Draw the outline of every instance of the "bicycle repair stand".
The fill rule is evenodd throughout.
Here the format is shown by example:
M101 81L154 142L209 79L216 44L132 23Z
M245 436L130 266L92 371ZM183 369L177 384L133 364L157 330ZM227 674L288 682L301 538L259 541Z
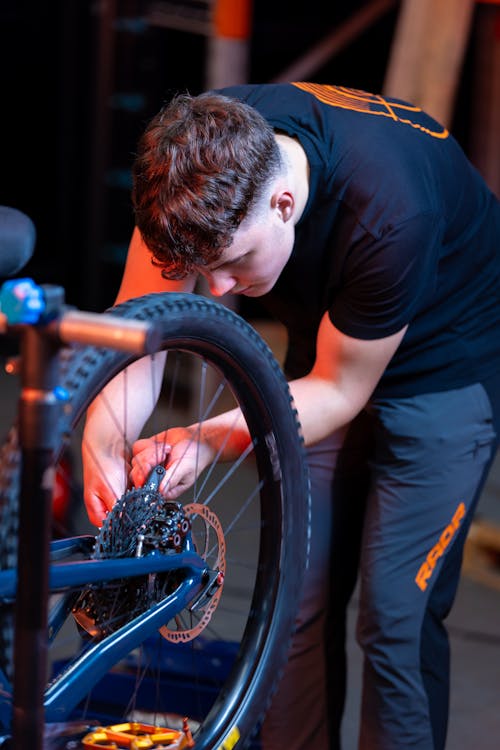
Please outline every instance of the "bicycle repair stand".
M158 349L160 335L152 324L134 320L124 320L112 315L87 313L65 307L63 287L49 285L38 286L30 279L14 279L3 284L0 291L0 333L13 333L20 338L19 373L21 377L21 393L19 403L19 440L21 456L21 474L14 656L15 669L13 695L12 746L16 750L42 750L44 743L44 693L47 675L47 603L49 587L49 551L51 532L51 509L54 478L54 456L62 409L70 407L67 394L60 385L58 352L65 344L78 343L123 350L142 356Z

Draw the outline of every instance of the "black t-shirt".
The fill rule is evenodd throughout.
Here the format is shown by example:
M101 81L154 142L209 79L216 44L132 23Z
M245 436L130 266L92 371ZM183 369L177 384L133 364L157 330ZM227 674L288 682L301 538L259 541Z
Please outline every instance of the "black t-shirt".
M305 83L233 86L220 91L254 106L275 129L298 138L308 157L310 168L310 190L307 205L297 226L295 244L289 260L273 290L260 300L288 328L289 348L284 370L291 379L306 374L314 363L317 327L326 310L335 326L346 335L361 339L379 339L393 334L408 324L408 331L377 387L376 395L410 395L458 387L500 373L500 205L454 139L442 126L412 104L352 89Z

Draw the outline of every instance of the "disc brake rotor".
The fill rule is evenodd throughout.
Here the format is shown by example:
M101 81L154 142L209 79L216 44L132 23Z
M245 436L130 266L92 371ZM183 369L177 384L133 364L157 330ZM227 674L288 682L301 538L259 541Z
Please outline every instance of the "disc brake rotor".
M186 505L183 509L189 519L196 548L201 557L206 560L215 554L216 560L212 567L218 572L212 589L203 598L203 605L200 609L201 613L200 619L187 625L183 624L183 619L179 617L175 618L176 630L164 625L159 631L163 637L172 642L185 642L197 637L207 626L219 603L226 573L226 549L223 530L218 517L206 506L201 504L194 503Z

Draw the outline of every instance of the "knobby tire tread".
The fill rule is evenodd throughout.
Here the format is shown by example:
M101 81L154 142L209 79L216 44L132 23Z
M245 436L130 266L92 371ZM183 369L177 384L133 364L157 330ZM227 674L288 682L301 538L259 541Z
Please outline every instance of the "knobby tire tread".
M221 305L197 295L169 293L148 295L122 303L107 312L123 317L156 322L162 327L163 348L176 347L197 351L223 369L231 362L238 361L236 369L229 365L230 376L237 379L238 366L245 374L244 390L250 402L254 395L264 403L272 420L280 466L285 468L283 475L283 529L287 538L280 540L280 599L268 624L268 640L259 656L258 664L249 663L245 669L253 671L252 681L243 705L226 718L215 739L208 744L200 744L200 750L219 749L232 727L237 725L243 736L236 747L245 747L251 739L253 728L259 725L268 707L284 666L293 627L302 574L307 562L310 539L310 504L308 478L299 422L286 380L272 352L257 332L237 314ZM63 385L68 391L70 408L62 419L61 443L104 384L134 359L130 355L102 348L74 346L63 352L64 370ZM0 524L10 532L17 527L17 507L19 488L20 464L15 427L7 444L0 452ZM4 534L0 551L0 567L11 566L16 554L11 545L7 551Z

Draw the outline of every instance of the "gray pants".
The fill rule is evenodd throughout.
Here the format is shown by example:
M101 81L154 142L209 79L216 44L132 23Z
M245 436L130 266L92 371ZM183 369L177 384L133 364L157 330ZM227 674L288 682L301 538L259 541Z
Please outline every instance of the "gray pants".
M363 683L359 750L442 750L446 739L449 687L449 645L443 622L452 605L459 580L463 545L481 489L498 445L498 434L492 402L481 383L452 391L390 400L375 400L346 428L308 451L312 485L312 549L287 667L262 729L263 750L335 750L340 747L340 728L345 696L345 636L346 608L359 576L360 595L357 638L364 654Z

